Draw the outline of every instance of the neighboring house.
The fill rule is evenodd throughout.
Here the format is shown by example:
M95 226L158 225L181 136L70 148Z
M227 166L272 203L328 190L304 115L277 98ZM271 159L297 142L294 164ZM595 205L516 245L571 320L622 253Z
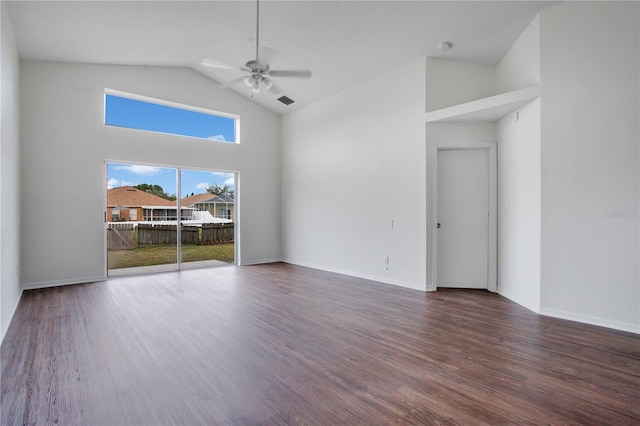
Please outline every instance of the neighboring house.
M130 186L112 188L107 191L107 222L132 221L130 222L149 221L174 221L178 218L176 214L177 210L176 202L165 199ZM181 209L182 215L181 220L190 220L192 217L193 209L183 206Z
M234 198L226 196L222 196L208 193L198 194L183 198L182 201L182 206L190 207L197 211L208 211L214 218L228 219L233 220L235 216L235 207Z

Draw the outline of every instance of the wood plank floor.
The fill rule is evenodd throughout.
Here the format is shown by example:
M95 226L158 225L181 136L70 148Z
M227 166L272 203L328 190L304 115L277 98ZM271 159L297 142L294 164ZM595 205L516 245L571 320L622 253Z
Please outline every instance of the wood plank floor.
M277 424L342 425L361 424L640 424L640 336L536 315L500 296L479 290L454 290L425 293L285 264L274 264L186 271L141 277L117 278L104 282L25 292L1 349L1 424L211 424L232 425Z

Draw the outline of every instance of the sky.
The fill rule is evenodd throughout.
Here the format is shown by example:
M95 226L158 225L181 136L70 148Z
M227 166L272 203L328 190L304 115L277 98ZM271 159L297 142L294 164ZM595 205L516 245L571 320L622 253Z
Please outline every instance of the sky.
M107 187L110 189L122 186L133 186L144 183L155 185L160 185L167 194L172 195L177 194L177 170L172 168L168 168L143 165L114 163L107 163ZM181 194L183 197L193 194L205 193L207 187L213 184L226 185L235 190L234 173L182 169L181 172L181 181L182 185Z
M115 126L208 139L219 142L235 142L235 119L163 105L107 94L105 106L105 124ZM122 186L133 186L144 183L161 186L166 194L177 195L177 180L176 169L144 165L112 163L107 164L107 185L109 189ZM226 185L235 190L234 174L212 171L182 170L182 184L181 193L182 197L193 194L205 193L207 187L213 184Z
M107 94L106 94L105 117L105 124L115 126L188 136L219 141L235 142L235 120L231 118L190 110Z

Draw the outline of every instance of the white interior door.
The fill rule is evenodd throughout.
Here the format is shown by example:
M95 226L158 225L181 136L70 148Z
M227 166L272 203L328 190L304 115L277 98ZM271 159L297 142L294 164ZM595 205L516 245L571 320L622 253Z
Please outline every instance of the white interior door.
M488 288L489 208L489 153L487 149L438 149L437 154L437 221L440 225L437 229L437 287L474 288Z

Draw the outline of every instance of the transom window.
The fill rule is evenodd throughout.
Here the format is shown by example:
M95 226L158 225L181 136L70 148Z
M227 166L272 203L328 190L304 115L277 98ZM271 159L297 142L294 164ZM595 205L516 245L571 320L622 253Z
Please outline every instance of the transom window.
M196 107L110 90L106 90L105 95L105 125L185 136L230 143L238 143L239 116L218 112Z

